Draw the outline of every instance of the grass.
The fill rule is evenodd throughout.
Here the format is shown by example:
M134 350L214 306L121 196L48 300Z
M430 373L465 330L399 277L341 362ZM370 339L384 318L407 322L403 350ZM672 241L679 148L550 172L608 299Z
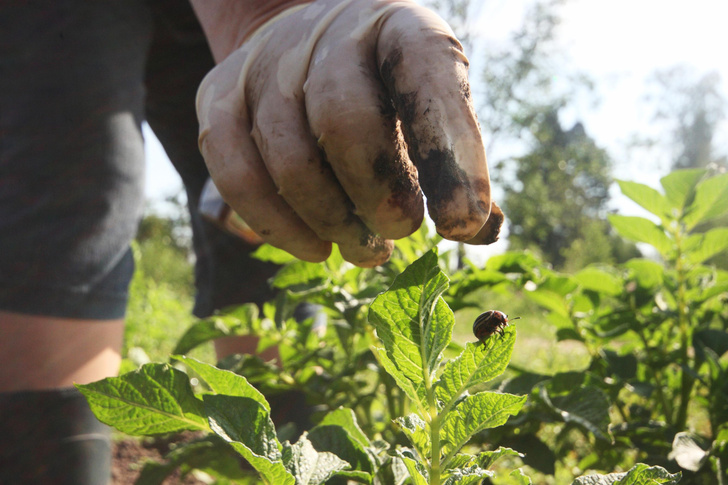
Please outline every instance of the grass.
M147 361L156 362L163 362L167 361L178 340L195 320L191 312L194 304L193 267L190 261L181 254L177 254L154 243L143 242L135 245L136 270L130 289L130 299L128 303L123 353L124 359L122 372L134 369ZM204 361L215 362L214 351L211 344L191 352L192 356Z

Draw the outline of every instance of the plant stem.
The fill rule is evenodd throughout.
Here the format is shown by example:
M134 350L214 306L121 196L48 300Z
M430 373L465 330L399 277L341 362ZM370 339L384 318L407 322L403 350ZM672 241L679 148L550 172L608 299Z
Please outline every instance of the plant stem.
M677 276L677 291L678 329L680 333L680 353L681 379L680 400L678 410L675 419L675 425L678 431L683 430L686 425L689 402L695 380L691 375L688 368L689 364L690 327L688 307L686 294L687 288L687 278L682 249L682 235L680 230L676 229L674 236L677 250L675 265Z
M440 430L440 416L438 413L435 391L433 387L432 376L425 366L424 369L424 380L429 408L429 415L431 450L430 485L439 485L441 478L441 448L439 436Z
M437 401L433 384L434 371L428 367L428 359L424 339L420 344L420 353L422 364L423 382L427 398L429 409L427 416L422 416L430 425L431 452L430 477L430 485L440 485L441 477L441 449L439 436L440 430L440 418L437 406ZM420 319L420 326L423 336L426 332L425 327ZM425 307L423 301L419 301L420 313Z
M440 458L441 450L439 437L440 427L440 420L436 409L434 409L435 415L430 424L431 430L431 458L430 485L439 485L441 478Z
M723 475L724 475L720 457L716 457L716 465L718 480L718 485L725 485L725 483L723 479Z
M655 388L660 403L662 407L665 419L669 426L672 422L672 408L670 402L666 397L661 386L657 385ZM646 353L648 354L652 351L646 336L643 331L643 327L640 326L636 332L643 344ZM662 376L651 363L647 365L647 370L652 376L653 382L659 383L663 382Z

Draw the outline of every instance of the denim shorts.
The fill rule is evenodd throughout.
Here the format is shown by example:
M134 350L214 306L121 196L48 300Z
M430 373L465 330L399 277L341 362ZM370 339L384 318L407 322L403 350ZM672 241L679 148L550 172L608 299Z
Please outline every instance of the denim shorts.
M201 218L196 209L208 173L197 147L198 128L194 105L198 83L214 65L207 43L187 0L7 0L0 3L0 310L48 316L85 319L114 319L124 317L134 265L129 246L135 235L144 207L144 152L141 124L148 121L183 180L190 210L196 261L195 271L197 295L194 313L202 318L225 306L251 301L260 303L271 297L267 281L276 268L248 257L253 248Z

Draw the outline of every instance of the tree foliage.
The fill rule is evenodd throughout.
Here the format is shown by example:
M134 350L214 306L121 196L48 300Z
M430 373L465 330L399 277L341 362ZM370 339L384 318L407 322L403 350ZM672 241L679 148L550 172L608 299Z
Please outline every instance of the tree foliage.
M519 29L503 49L487 54L484 93L485 105L481 110L481 120L488 135L499 144L518 147L520 153L502 155L496 146L494 178L502 187L505 194L503 206L509 221L509 245L515 249L533 248L555 266L575 268L594 262L622 261L636 253L634 246L622 243L611 234L605 218L610 186L612 161L606 151L597 145L580 121L567 128L562 120L578 95L591 92L592 81L580 73L568 74L555 42L559 20L561 1L545 1L535 3Z
M672 152L672 168L704 168L714 164L726 166L728 162L725 151L720 150L716 139L721 123L726 122L726 99L720 91L720 75L715 71L699 75L683 64L669 69L658 71L653 75L657 86L659 95L655 98L655 120L665 125L667 130L665 140Z
M541 252L545 259L557 267L564 267L568 260L572 265L580 266L598 261L609 262L614 260L616 239L610 236L605 217L609 195L611 159L585 132L583 125L577 123L569 129L564 128L559 118L558 109L552 108L536 116L530 128L534 141L529 153L515 159L515 177L518 182L507 188L504 207L510 218L510 246L516 249L530 248Z

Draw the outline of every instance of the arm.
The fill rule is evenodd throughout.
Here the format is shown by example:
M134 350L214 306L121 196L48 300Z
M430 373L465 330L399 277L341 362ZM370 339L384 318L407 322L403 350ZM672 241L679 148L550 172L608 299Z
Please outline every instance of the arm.
M220 62L241 45L248 36L267 21L288 7L312 1L310 0L189 0L202 26L209 43L216 62Z

